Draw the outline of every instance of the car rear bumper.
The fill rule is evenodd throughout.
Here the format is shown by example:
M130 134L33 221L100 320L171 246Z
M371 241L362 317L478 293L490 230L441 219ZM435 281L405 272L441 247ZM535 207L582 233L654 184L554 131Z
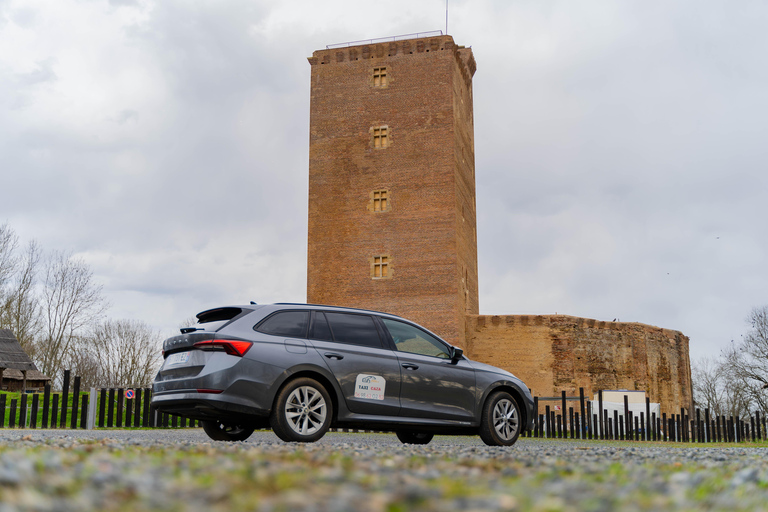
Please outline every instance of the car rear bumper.
M269 409L250 400L235 396L205 392L200 392L196 390L176 390L156 393L152 396L151 405L160 412L178 415L192 419L205 420L245 420L256 417L263 418L269 415Z

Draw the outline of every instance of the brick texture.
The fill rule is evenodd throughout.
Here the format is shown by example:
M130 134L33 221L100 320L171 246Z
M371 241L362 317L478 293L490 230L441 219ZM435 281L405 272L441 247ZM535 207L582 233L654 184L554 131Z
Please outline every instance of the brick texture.
M403 315L426 326L450 342L463 347L465 314L478 314L477 263L472 85L475 64L471 50L456 46L450 36L315 51L310 59L311 75L308 252L308 302L367 308ZM370 258L376 255L391 255L392 273L389 279L371 279ZM387 189L390 209L385 212L371 212L371 191ZM388 148L374 149L372 127L388 126ZM386 67L387 87L374 87L373 68Z

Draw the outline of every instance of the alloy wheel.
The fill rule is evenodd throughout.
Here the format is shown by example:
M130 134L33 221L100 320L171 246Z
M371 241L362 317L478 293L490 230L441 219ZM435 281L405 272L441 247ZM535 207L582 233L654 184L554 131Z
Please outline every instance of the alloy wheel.
M496 432L503 440L508 441L512 439L516 436L519 426L519 420L516 406L508 399L501 399L496 404L493 410L493 425Z
M312 435L322 428L326 420L327 412L327 405L325 400L320 391L310 386L301 386L291 392L286 402L284 410L285 416L291 429L295 432L303 436Z

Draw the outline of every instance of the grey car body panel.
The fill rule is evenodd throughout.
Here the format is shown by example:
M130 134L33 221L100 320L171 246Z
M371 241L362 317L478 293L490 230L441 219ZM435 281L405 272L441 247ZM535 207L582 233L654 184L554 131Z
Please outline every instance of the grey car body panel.
M399 397L400 393L400 366L397 358L389 349L361 346L328 341L310 340L313 346L337 380L341 388L343 397L347 407L351 413L392 416L397 416L400 409ZM386 383L384 396L384 400L367 400L354 397L358 375L374 375L383 377Z
M401 410L399 416L419 418L430 418L465 421L474 421L477 415L477 394L475 369L465 359L454 361L431 356L401 352L395 352L401 366L402 376L400 398Z
M296 304L234 306L243 311L227 322L211 322L216 328L215 332L206 331L206 324L197 324L202 330L169 338L164 345L166 358L155 380L152 404L160 411L200 419L218 419L224 421L254 421L269 415L279 388L297 375L314 376L327 384L334 403L334 426L358 425L375 426L383 430L396 430L400 428L421 428L454 433L479 427L483 403L494 390L503 389L513 391L525 416L524 429L530 429L533 422L533 400L526 386L510 372L461 357L454 360L397 351L382 322L376 322L384 338L382 348L264 334L253 330L258 323L276 311L297 309L371 314L374 318L390 318L424 328L399 317L377 312L327 306ZM254 343L242 358L220 351L200 350L191 346L195 341L214 338L244 340ZM363 374L382 376L386 381L385 400L367 400L354 397L357 376ZM168 353L190 351L189 360L184 364L168 365ZM197 389L222 391L219 393L199 393Z

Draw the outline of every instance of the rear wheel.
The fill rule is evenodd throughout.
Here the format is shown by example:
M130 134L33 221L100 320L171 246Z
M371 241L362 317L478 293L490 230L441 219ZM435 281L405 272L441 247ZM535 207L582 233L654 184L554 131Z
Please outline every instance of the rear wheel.
M434 436L434 434L421 432L409 431L397 431L396 434L398 438L402 443L407 444L412 444L425 445L429 443Z
M332 405L329 394L321 384L315 380L307 377L292 380L278 393L270 420L274 432L282 440L288 442L313 442L319 440L329 429L332 416Z
M218 421L202 421L203 428L206 433L212 440L219 441L245 441L253 432L255 427L244 425L240 425L229 423L225 423Z
M504 391L499 391L489 396L483 407L479 434L485 444L493 446L511 446L516 442L519 436L521 427L521 415L519 405L512 395Z

